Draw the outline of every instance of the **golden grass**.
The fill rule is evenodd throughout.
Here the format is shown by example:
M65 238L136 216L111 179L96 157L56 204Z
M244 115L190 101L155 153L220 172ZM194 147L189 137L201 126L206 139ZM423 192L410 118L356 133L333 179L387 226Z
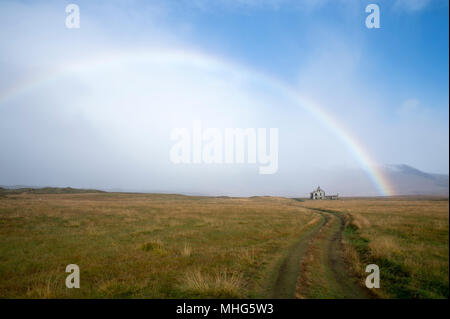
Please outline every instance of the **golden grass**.
M301 235L305 225L315 218L315 214L301 207L294 200L271 197L235 198L193 197L175 195L100 193L86 194L30 194L10 195L0 198L0 298L138 298L219 297L226 296L258 297L263 295L267 286L265 282L284 253ZM79 265L81 274L80 289L66 289L65 284L65 266L72 263ZM205 293L188 287L194 287L185 279L188 273L198 271L207 284Z
M336 201L307 201L300 203L290 199L275 197L233 198L194 197L176 195L98 193L82 194L28 194L8 195L0 197L0 298L133 298L262 297L268 288L266 280L271 276L288 249L302 234L303 230L320 221L318 214L301 206L338 211L347 215L355 236L347 236L344 248L347 260L351 262L355 275L363 279L367 275L364 271L367 263L380 262L382 288L378 292L379 297L414 298L448 298L448 276L449 254L448 237L449 223L448 200L437 200L430 198L347 199ZM72 263L79 265L81 272L81 289L67 289L65 285L65 266ZM316 249L310 258L318 258L321 251Z
M180 290L186 291L187 295L194 295L198 297L209 297L211 296L227 298L237 298L242 297L242 274L236 273L229 273L225 271L221 271L212 275L201 273L199 269L186 273L185 278L180 286Z
M192 251L192 247L189 245L191 244L185 243L180 252L181 255L185 257L189 257L191 255Z
M301 272L297 281L295 297L298 299L313 298L319 298L323 295L330 295L327 289L326 289L328 285L326 281L326 272L324 260L324 256L328 252L327 247L324 246L323 241L329 232L332 221L330 218L319 231L317 235L309 244L306 252L301 261L301 266L300 264Z
M347 214L350 226L347 230L347 234L345 250L347 258L352 263L355 274L362 278L366 276L364 270L368 263L379 263L381 274L381 289L375 291L379 297L392 298L449 298L449 199L435 198L395 197L393 198L365 199L345 199L337 201L307 201L301 204L308 207L337 211Z

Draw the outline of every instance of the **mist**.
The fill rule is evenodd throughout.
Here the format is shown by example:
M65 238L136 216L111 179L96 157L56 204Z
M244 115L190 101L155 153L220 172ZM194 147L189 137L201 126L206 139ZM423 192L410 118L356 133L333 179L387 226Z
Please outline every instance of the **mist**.
M178 7L156 2L127 7L116 2L81 3L81 29L66 30L64 6L57 2L6 2L0 4L0 175L0 185L65 186L111 190L161 192L240 196L263 195L305 196L318 184L329 192L345 195L380 195L370 175L339 134L319 116L287 94L285 87L312 101L349 132L365 148L376 165L382 167L386 164L407 164L428 172L448 174L448 106L448 92L436 100L423 100L424 95L413 91L400 98L394 89L384 90L366 74L377 60L372 59L363 33L348 36L331 23L311 24L308 31L307 51L291 69L297 70L292 78L246 62L246 58L229 49L218 49L196 24L197 16L179 19ZM277 128L279 133L278 168L275 174L261 175L256 164L174 164L170 159L170 150L175 143L170 139L173 128L192 128L196 120L205 126L222 130L229 128Z

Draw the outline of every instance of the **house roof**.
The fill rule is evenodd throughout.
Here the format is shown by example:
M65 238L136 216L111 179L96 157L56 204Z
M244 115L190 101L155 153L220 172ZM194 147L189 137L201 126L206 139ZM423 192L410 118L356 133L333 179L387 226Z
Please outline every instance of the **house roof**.
M318 186L316 190L313 190L310 194L320 191L324 191L323 192L325 191L319 187L321 186Z

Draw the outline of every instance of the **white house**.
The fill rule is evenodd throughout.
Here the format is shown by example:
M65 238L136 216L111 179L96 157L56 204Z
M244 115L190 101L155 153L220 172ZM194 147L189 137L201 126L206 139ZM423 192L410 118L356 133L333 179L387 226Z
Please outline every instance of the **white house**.
M333 200L337 200L339 196L338 194L334 195L326 195L324 190L321 189L319 185L317 188L317 189L310 193L310 199L317 200L326 200L324 199Z
M325 199L325 191L320 188L320 186L318 186L317 189L310 193L310 199L318 200Z

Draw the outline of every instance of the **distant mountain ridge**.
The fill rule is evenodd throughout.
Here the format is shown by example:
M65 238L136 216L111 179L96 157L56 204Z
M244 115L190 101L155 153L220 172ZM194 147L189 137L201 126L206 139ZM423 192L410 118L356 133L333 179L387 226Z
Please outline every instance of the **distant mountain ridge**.
M99 187L95 189L88 189L52 186L54 187L26 186L19 185L11 186L0 186L0 195L27 193L42 194L63 194L78 193L111 192L177 194L196 196L229 196L240 197L269 195L274 196L297 197L307 197L310 190L318 185L323 186L329 194L338 193L342 196L380 196L372 181L368 176L367 172L359 168L336 168L329 170L319 170L312 172L309 178L302 175L301 184L293 183L289 185L284 182L274 181L266 191L257 191L254 184L250 183L238 192L227 191L226 187L222 188L219 182L213 186L217 189L183 188L176 187L161 189L139 189L110 187L112 188ZM449 175L428 173L405 164L383 165L379 169L392 189L392 195L424 195L449 196Z
M6 186L0 186L0 194L19 194L23 193L40 194L65 194L88 193L104 193L100 190L88 189L82 189L67 187L62 188L56 187L34 187Z
M398 164L396 165L387 165L382 168L383 172L389 181L394 190L396 195L449 195L449 175L428 173L422 171L406 164Z

